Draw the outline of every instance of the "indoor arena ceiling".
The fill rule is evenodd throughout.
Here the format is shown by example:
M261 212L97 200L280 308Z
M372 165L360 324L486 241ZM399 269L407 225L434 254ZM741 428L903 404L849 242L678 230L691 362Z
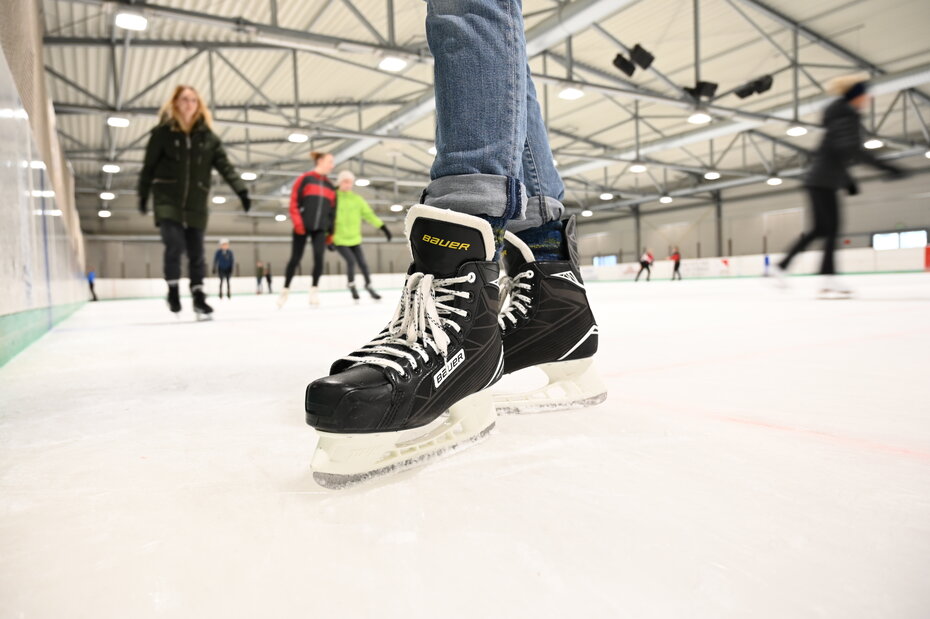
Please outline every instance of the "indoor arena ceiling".
M930 47L926 35L930 3L888 0L877 13L872 2L783 0L774 7L755 0L525 0L524 8L531 61L558 166L566 180L568 206L598 211L657 206L662 195L686 203L716 189L795 179L819 136L816 123L825 100L822 84L832 77L860 70L871 73L877 98L865 128L885 144L877 153L924 165L930 139ZM159 108L176 83L194 84L206 95L219 131L240 171L254 171L255 217L270 217L286 207L286 191L296 174L306 170L309 147L334 151L340 164L373 181L366 194L382 212L393 202L414 200L428 179L435 124L430 57L423 32L426 6L422 0L184 0L136 3L95 0L44 0L47 75L62 143L73 163L83 218L95 220L102 190L115 192L114 218L135 208L133 192L147 134ZM134 32L113 25L117 12L132 9L148 18L147 30ZM698 106L687 90L701 81L718 85ZM629 76L613 64L618 53L629 63L632 54L640 62ZM378 68L389 55L407 62L398 72ZM688 119L698 108L712 116L709 124L691 124ZM129 118L128 128L108 127L108 117ZM791 137L785 132L795 124L809 129L805 135ZM567 86L584 94L573 101L561 97ZM310 136L305 144L287 141L293 132ZM107 162L121 166L117 175L101 172ZM235 212L232 200L216 210ZM649 66L640 50L655 58Z

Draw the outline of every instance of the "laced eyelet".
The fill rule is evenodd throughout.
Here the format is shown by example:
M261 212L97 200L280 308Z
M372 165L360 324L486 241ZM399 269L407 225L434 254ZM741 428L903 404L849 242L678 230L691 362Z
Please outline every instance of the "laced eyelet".
M534 276L534 271L528 270L530 271L526 271L522 274L528 279L532 279Z
M476 280L476 275L473 271L468 274L468 283L474 283Z

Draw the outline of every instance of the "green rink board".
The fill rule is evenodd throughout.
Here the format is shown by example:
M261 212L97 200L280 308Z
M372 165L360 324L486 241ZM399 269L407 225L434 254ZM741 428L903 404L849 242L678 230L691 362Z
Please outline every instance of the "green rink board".
M77 303L59 305L23 311L0 316L0 367L1 367L56 325L77 311L86 302L82 301Z

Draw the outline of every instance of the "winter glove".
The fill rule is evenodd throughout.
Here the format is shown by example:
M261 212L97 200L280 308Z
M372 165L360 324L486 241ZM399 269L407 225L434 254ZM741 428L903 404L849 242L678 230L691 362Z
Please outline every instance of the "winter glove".
M392 234L385 224L384 224L379 228L386 237L387 241L391 242L392 238Z
M147 213L147 199L145 198L140 198L139 201L139 211L142 215L146 215Z
M247 191L242 191L237 194L241 201L244 210L247 214L251 207L251 201Z
M847 191L849 196L854 196L859 194L859 190L858 186L855 182L851 182L847 187Z

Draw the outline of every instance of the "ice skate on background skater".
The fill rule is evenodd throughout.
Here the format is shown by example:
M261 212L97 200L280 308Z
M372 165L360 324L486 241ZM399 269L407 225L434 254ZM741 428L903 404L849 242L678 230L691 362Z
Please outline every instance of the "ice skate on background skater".
M495 246L491 226L481 218L420 205L411 208L405 221L413 259L397 309L387 327L370 342L332 365L330 376L312 382L306 390L307 423L316 429L320 439L311 463L314 478L321 486L340 488L416 466L482 439L495 424L495 410L488 387L500 377L503 367L503 352L497 317L499 265L494 261Z
M503 263L507 276L499 321L503 336L505 359L504 373L509 374L531 366L538 366L547 376L548 384L532 392L512 394L495 394L494 401L499 414L545 412L592 406L603 402L607 396L606 388L594 368L592 358L598 348L598 328L589 305L579 267L575 235L575 221L572 217L563 222L562 242L559 251L561 260L537 261L529 247L515 234L508 232L505 237Z

